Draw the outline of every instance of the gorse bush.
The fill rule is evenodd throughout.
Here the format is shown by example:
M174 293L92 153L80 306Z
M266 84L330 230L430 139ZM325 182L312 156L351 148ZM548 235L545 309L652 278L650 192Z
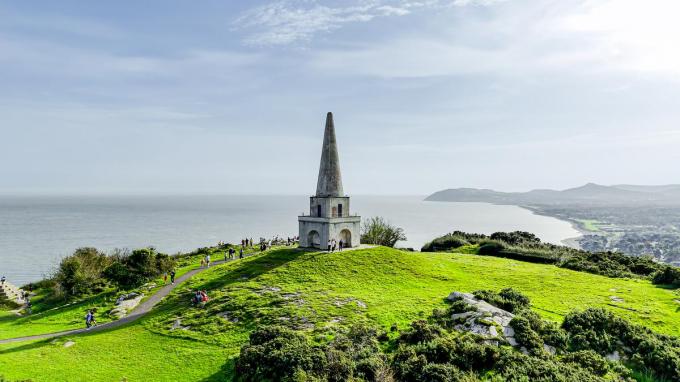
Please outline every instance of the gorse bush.
M569 345L572 350L592 350L601 355L605 355L618 352L627 358L634 365L639 368L648 370L658 377L667 379L671 381L680 381L680 338L657 334L646 328L629 322L604 309L598 308L592 308L584 311L572 312L565 317L562 327L569 335Z
M506 288L497 293L489 290L480 290L473 292L474 296L479 299L481 299L495 306L510 312L515 313L530 307L530 299L518 291L512 288Z

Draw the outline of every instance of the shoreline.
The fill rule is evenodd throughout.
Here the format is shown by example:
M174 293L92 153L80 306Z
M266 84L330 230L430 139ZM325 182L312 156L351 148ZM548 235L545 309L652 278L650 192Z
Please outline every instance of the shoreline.
M581 224L577 221L573 219L567 219L551 215L546 213L542 210L540 208L526 205L515 205L521 208L524 208L528 210L537 215L542 216L550 217L555 219L569 223L573 229L577 231L579 234L578 236L562 239L561 243L566 246L577 249L582 249L579 243L579 239L588 234L588 231L583 228Z

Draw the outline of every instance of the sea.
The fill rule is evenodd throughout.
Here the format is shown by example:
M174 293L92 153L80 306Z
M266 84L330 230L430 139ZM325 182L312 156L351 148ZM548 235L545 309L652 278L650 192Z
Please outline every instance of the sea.
M0 275L5 275L10 282L19 285L39 280L51 274L62 258L80 247L95 247L106 252L119 248L133 249L152 246L164 253L173 254L213 245L221 241L236 243L243 238L266 238L294 236L298 234L297 216L308 211L309 196L225 195L159 196L0 196ZM488 234L493 232L519 230L532 232L545 241L557 244L580 235L569 223L551 217L541 216L521 207L478 203L428 202L421 196L358 196L351 198L351 213L357 213L364 217L380 216L403 229L408 239L397 244L401 247L418 249L425 243L440 235L456 230Z

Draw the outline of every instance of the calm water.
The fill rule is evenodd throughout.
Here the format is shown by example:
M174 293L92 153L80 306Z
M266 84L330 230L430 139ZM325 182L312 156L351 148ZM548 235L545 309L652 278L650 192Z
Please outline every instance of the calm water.
M293 236L297 234L297 216L304 211L308 203L307 196L174 196L122 197L0 197L0 273L16 284L37 280L52 270L61 257L82 246L91 246L106 250L117 248L137 248L151 245L166 253L176 253L214 244L219 241L236 242L245 237ZM480 203L448 203L424 202L420 196L403 197L353 196L351 210L365 217L382 216L405 230L408 240L399 246L418 248L436 236L454 230L483 233L499 231L522 230L533 232L546 241L555 243L580 235L568 223L552 218L535 215L530 211L514 206L502 206Z

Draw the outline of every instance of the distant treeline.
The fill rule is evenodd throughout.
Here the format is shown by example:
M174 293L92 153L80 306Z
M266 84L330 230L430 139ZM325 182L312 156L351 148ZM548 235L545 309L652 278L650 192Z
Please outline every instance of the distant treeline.
M536 263L552 264L569 269L613 277L625 278L632 277L650 278L654 284L663 284L680 286L680 268L656 262L651 256L630 256L615 252L598 252L594 253L565 246L561 246L543 242L532 233L519 231L511 232L499 232L489 235L469 233L458 231L454 231L431 241L421 248L423 252L438 252L456 250L468 246L475 246L477 254L507 258Z

